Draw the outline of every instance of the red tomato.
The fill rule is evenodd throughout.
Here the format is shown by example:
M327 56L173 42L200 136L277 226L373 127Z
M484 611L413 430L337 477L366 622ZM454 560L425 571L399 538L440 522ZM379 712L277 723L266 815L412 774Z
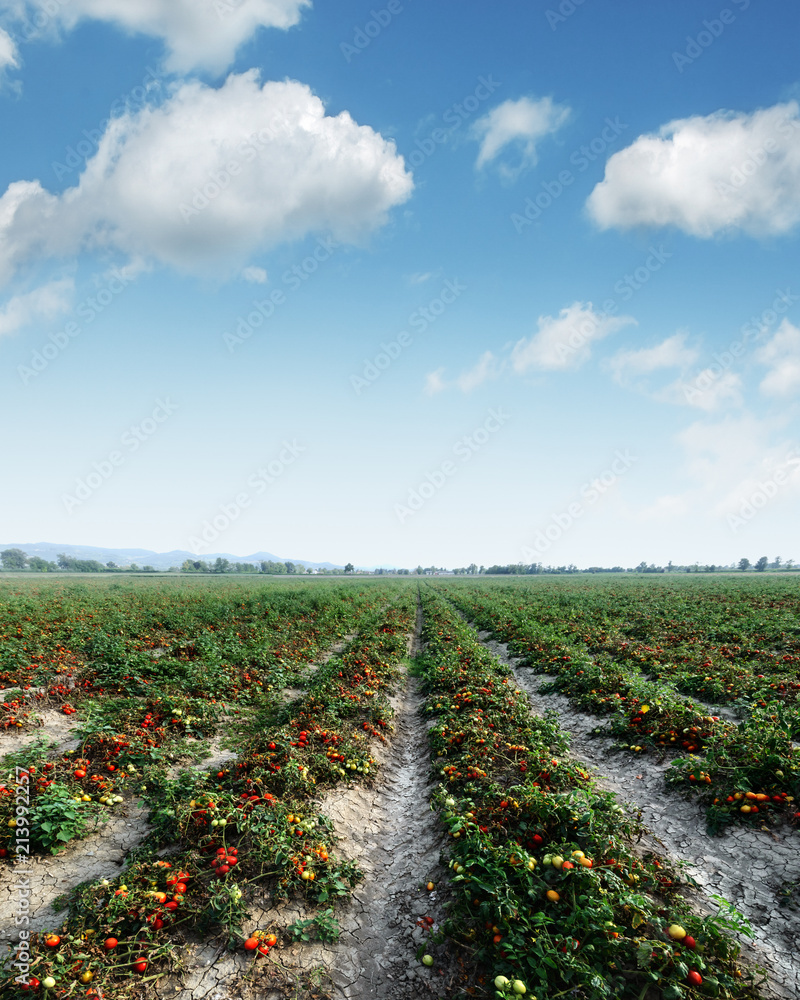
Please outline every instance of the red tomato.
M49 933L44 936L44 941L47 947L54 948L59 946L61 940L59 935L53 933Z
M108 951L115 949L118 945L118 940L114 937L110 937L105 940L104 944L104 948Z
M134 970L140 973L144 973L147 968L147 962L144 957L140 957L134 962L133 966Z
M244 946L245 950L251 951L255 950L259 946L259 939L255 937L251 937L244 941Z
M691 936L687 935L683 940L683 945L691 950L694 950L696 946L696 940Z
M703 981L702 977L696 970L691 970L687 976L687 983L693 986L700 986Z

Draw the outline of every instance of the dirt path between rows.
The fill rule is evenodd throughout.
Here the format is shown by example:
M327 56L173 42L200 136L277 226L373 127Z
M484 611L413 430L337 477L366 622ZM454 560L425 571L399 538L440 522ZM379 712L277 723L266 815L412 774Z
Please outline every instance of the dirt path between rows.
M106 822L84 839L73 841L56 856L33 856L31 866L33 874L25 876L30 893L31 908L28 928L31 932L56 929L67 916L66 907L54 912L52 903L84 882L116 878L125 864L130 851L144 840L150 830L147 820L149 809L130 799ZM9 732L0 743L0 752L4 754L25 748L43 735L59 742L51 754L58 755L80 744L72 735L78 724L52 709L42 712L42 728L22 733ZM18 936L14 921L19 908L19 866L5 863L0 870L0 952ZM234 752L222 749L223 736L218 734L209 746L210 756L191 766L203 770L226 763L237 756ZM347 636L324 652L308 669L316 669L344 648L354 636ZM170 769L173 776L187 769L184 764ZM232 715L225 721L234 723Z
M32 874L25 876L25 887L30 889L30 923L25 927L31 931L55 930L67 916L66 907L56 912L51 907L56 899L84 882L117 877L129 853L146 835L149 829L146 819L148 810L133 804L128 804L88 838L71 843L57 856L36 856L31 858ZM18 885L23 877L17 874L22 866L5 865L0 876L0 952L12 941L16 944L18 931L15 927L15 918L19 905Z
M539 714L555 709L560 726L571 738L572 754L593 771L600 787L614 792L641 812L642 822L672 858L688 862L688 871L707 898L695 900L708 913L717 909L708 897L716 894L725 898L751 921L755 938L751 946L743 942L743 954L766 969L771 981L762 989L765 997L795 1000L800 996L800 958L796 949L800 936L800 912L779 905L779 891L800 878L800 854L797 849L797 833L787 826L765 831L757 828L731 827L721 838L706 835L704 807L665 788L664 777L670 761L659 762L651 757L635 758L615 750L613 739L591 736L599 719L574 709L566 697L557 693L539 694L539 686L550 679L520 666L520 660L510 655L506 645L493 640L489 632L479 632L479 638L487 648L511 668L518 686L526 692L533 708Z
M332 791L321 801L321 811L330 818L340 839L335 850L341 856L356 861L365 874L349 902L336 913L342 931L337 943L299 943L272 953L261 974L246 984L241 977L254 962L240 954L223 953L209 944L198 949L199 968L185 977L179 989L165 982L158 995L183 1000L229 1000L250 996L265 1000L286 996L309 996L299 985L317 982L321 991L313 994L340 1000L424 1000L454 995L454 982L464 979L461 965L444 945L426 948L436 960L431 969L421 964L415 955L431 933L420 926L423 916L432 918L435 932L444 914L440 892L425 889L426 882L444 880L439 858L443 835L429 807L430 769L427 732L417 680L403 671L391 702L395 713L390 744L372 749L381 766L377 784L371 788L359 785ZM284 925L314 915L299 901L253 912L245 932L277 922ZM415 631L409 639L409 655L414 656L420 647L423 614L418 610ZM280 971L284 986L274 985Z

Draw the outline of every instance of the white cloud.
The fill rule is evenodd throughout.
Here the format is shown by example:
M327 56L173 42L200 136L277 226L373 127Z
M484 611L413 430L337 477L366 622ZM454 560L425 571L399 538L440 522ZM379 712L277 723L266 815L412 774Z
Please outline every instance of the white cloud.
M43 12L49 14L51 26L72 30L80 21L93 20L111 23L130 33L142 34L163 39L168 51L167 67L172 71L185 72L195 69L206 69L220 74L233 62L237 50L262 27L287 29L297 24L304 9L310 6L310 0L68 0L56 0L48 6L36 1L15 4L25 24L39 25Z
M247 282L259 284L265 284L268 280L268 274L266 270L260 267L254 266L249 266L242 271L242 276Z
M590 358L593 343L636 321L630 316L615 317L594 312L591 303L584 304L576 302L559 312L558 317L540 316L538 320L538 331L530 338L523 338L516 343L511 353L511 359L514 371L520 375L530 369L547 370L563 370L577 368Z
M727 405L742 405L742 380L736 373L722 370L719 366L706 368L694 374L689 374L689 368L697 361L699 354L696 348L686 345L686 332L678 332L652 348L620 352L609 360L608 365L616 382L621 385L634 387L657 401L692 407L711 413ZM672 368L681 369L681 376L659 389L653 388L648 376Z
M0 199L0 282L9 278L20 263L33 257L74 255L82 248L104 247L190 271L219 272L242 267L253 252L314 233L330 233L336 241L358 242L386 221L389 210L409 198L414 184L393 144L367 126L359 126L347 112L327 117L322 102L303 84L290 81L260 84L256 70L232 76L217 90L196 81L183 82L163 105L129 112L111 122L76 186L55 197L37 181L12 183Z
M446 384L443 379L444 368L440 368L427 374L425 380L424 391L426 395L433 396L445 390Z
M678 405L684 405L710 412L714 412L726 406L742 406L742 380L737 374L730 372L722 372L714 368L706 368L691 379L681 378L672 383L655 395L656 399Z
M796 101L749 113L722 112L673 121L662 127L657 135L642 135L630 146L609 157L604 180L596 186L586 203L590 214L601 227L674 226L697 237L709 238L723 231L740 230L752 235L775 235L788 232L800 222L800 116Z
M472 368L461 373L457 378L456 382L461 391L466 393L470 392L488 380L496 376L497 372L497 361L492 351L486 351Z
M528 167L535 166L538 161L536 143L544 137L557 131L569 117L570 111L568 107L554 104L550 97L539 99L523 97L516 101L507 100L476 121L472 128L472 135L481 143L476 165L480 169L495 161L500 154L510 146L519 147L519 162L514 166L500 163L499 170L503 176L512 180Z
M698 353L695 348L686 347L686 333L678 332L654 347L620 352L610 359L609 365L617 382L623 385L628 384L631 379L665 368L686 368L697 359Z
M74 289L73 278L65 278L50 282L31 292L14 296L7 301L0 309L0 336L11 334L37 320L50 320L67 312L71 306Z
M11 36L0 26L0 72L8 67L16 67L19 65L17 48Z
M766 489L777 498L800 492L800 461L795 456L798 449L786 440L777 440L776 429L772 422L758 420L751 413L713 423L697 421L677 436L687 455L687 470L704 493L714 498L716 515L723 516L739 508L741 504L770 481L782 480L779 489Z
M761 383L760 388L763 393L770 396L785 397L800 390L800 328L792 324L788 319L784 319L773 337L757 354L757 360L764 364L769 365L771 369Z

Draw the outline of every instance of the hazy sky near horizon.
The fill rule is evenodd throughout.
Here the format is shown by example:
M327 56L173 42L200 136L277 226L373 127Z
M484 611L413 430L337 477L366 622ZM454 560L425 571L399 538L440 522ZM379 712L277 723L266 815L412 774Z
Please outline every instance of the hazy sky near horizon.
M3 476L0 493L3 540L247 554L262 549L290 558L404 566L526 562L578 566L800 557L796 524L800 487L800 92L797 56L800 10L777 0L529 2L234 0L0 0L0 333Z

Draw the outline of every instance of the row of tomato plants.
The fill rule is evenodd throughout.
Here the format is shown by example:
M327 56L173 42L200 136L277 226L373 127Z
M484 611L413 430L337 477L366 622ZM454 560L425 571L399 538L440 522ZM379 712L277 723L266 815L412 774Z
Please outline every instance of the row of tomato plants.
M28 728L35 723L35 708L56 704L68 715L89 698L126 694L149 695L155 688L171 687L205 699L246 698L256 684L252 668L277 674L300 662L310 662L333 635L351 630L351 623L389 598L386 586L347 587L325 580L320 587L304 583L219 582L171 580L113 583L102 580L79 583L60 581L21 581L0 584L0 685L9 708L0 711L0 727Z
M692 913L681 897L679 878L664 860L632 850L636 824L611 795L598 789L580 765L569 758L566 738L552 717L535 717L508 669L479 642L475 631L439 595L423 591L425 651L417 663L433 724L429 732L438 787L433 798L449 836L446 854L453 900L445 931L492 971L497 997L526 993L547 1000L574 993L590 999L659 997L669 1000L692 996L755 997L754 978L735 965L739 947L724 929L731 924L747 925L732 909L704 918Z
M626 751L635 754L670 752L674 757L667 781L701 799L707 807L708 830L715 833L734 820L759 824L773 816L800 822L795 800L800 796L800 754L791 740L800 720L798 706L776 701L750 707L748 717L738 725L707 713L708 709L678 694L668 681L647 679L638 663L613 659L606 654L591 656L567 622L542 624L531 618L527 608L514 606L491 591L467 592L460 588L445 588L446 595L471 619L503 641L534 670L555 676L541 691L556 690L566 695L579 708L609 718L608 730Z
M113 737L113 775L149 806L150 836L129 855L127 868L119 877L82 886L70 897L67 925L50 935L30 935L30 949L37 956L28 983L18 983L20 990L39 989L53 979L52 996L71 996L78 984L89 984L89 995L111 997L124 994L133 980L145 983L176 967L183 931L224 928L233 947L242 946L258 957L287 936L279 927L260 928L245 937L242 931L252 902L268 893L275 899L301 893L312 904L327 907L318 916L318 927L334 932L328 909L334 901L349 894L359 874L354 865L336 859L333 849L335 834L312 800L319 789L350 781L371 781L375 771L374 743L384 739L391 713L387 694L405 654L413 609L408 597L363 621L361 632L342 653L321 666L297 700L286 705L279 690L264 683L260 694L231 732L238 755L218 768L186 770L171 778L162 764L132 762L126 741ZM81 754L70 757L70 766L90 781L97 762L83 747ZM10 960L6 963L8 980L16 979ZM170 706L170 725L182 716ZM28 768L28 783L39 773Z
M493 583L492 593L515 610L526 613L540 624L559 627L568 622L571 634L592 653L603 653L641 667L647 673L668 679L678 690L722 704L744 699L757 703L776 699L793 703L800 697L800 637L796 624L800 603L796 578L700 580L680 577L657 580L626 579L618 581L570 581L503 584Z
M193 645L203 645L203 654L188 677L180 656L187 647L185 640L159 648L160 657L138 653L145 661L135 676L123 675L110 682L107 677L120 669L132 669L128 658L122 663L76 659L76 687L72 693L79 722L76 732L81 741L80 751L53 758L46 738L6 761L6 781L0 780L0 858L9 856L9 841L14 835L15 764L32 768L28 799L33 851L54 853L107 818L109 811L119 807L119 792L125 792L126 785L154 767L164 768L198 747L187 742L213 736L223 713L237 714L262 697L297 681L300 673L324 648L386 603L391 592L382 587L365 593L329 585L318 592L308 587L262 586L255 592L224 589L221 596L213 586L201 594L175 586L166 594L142 594L141 588L124 590L112 622L96 609L100 619L94 641L102 645L122 618L143 628L141 642L167 642L163 635L154 640L150 632L154 623L130 612L142 605L175 625L217 613L216 625L245 638L262 618L270 624L260 628L257 644L241 642L237 653L227 641L215 646L215 640L201 634ZM58 623L66 614L56 599L47 605L37 605L41 617ZM53 690L54 678L40 662L36 668L43 686L38 698ZM97 681L102 674L108 687ZM188 601L189 611L178 606Z

